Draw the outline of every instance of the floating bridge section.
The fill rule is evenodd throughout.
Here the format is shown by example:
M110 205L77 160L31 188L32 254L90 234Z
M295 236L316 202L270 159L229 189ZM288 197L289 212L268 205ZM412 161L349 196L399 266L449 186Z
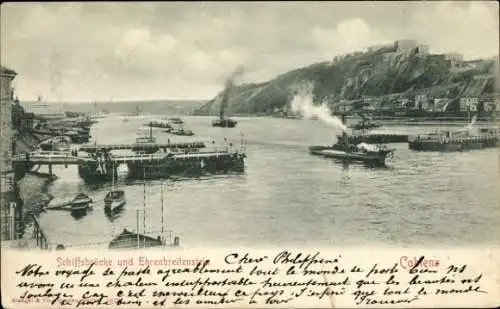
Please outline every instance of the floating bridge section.
M156 143L132 144L116 144L102 145L90 144L80 145L77 150L92 153L101 151L124 150L136 150L161 149L165 151L167 149L177 149L190 150L195 149L206 148L205 143L201 142L193 142L189 143L162 143L164 144Z

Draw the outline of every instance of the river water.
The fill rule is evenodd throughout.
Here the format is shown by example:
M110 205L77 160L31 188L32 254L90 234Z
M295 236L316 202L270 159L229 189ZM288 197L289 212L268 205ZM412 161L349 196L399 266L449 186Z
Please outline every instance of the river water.
M307 147L312 144L331 144L334 140L335 130L319 121L269 118L240 118L235 129L212 128L210 117L184 117L187 129L193 130L198 136L190 137L173 136L153 128L153 133L159 142L200 140L207 142L215 138L217 147L224 147L225 136L239 148L242 133L247 152L246 169L244 175L232 175L173 181L147 181L145 192L143 181L130 182L125 178L126 166L120 166L116 186L125 190L127 202L122 212L112 218L105 216L103 198L112 185L86 186L78 176L77 166L55 167L53 172L60 178L50 185L49 192L55 196L54 203L70 199L80 192L88 193L96 202L93 210L83 217L75 219L66 211L48 211L40 215L40 221L51 243L74 248L106 248L112 238L124 229L135 230L139 221L139 231L159 235L162 230L162 200L163 206L164 227L180 237L182 245L186 248L215 246L222 247L327 246L385 245L406 246L453 246L498 245L500 230L498 149L489 149L454 153L415 152L408 149L408 144L390 144L397 149L389 169L373 169L358 165L345 166L331 160L310 155ZM108 116L91 128L92 142L103 143L130 143L135 139L139 126L149 119L131 117L127 123L119 116ZM436 127L402 126L392 126L376 130L397 133L421 133L436 129ZM161 188L162 182L164 191L162 199Z

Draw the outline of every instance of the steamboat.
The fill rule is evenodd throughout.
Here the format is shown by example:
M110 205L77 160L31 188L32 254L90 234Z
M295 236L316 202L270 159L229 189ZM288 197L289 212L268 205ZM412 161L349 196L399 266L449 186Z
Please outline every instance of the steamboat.
M383 145L374 145L363 143L355 145L348 142L348 135L344 132L341 138L337 142L337 143L331 146L310 146L309 149L311 155L319 155L327 158L331 158L347 162L361 162L369 165L378 166L386 166L386 159L392 157L395 150Z
M237 121L229 118L225 118L225 110L228 105L229 95L229 91L231 90L232 86L232 81L228 80L226 84L226 88L224 91L219 111L219 118L212 121L212 126L215 127L229 128L233 128L237 125Z

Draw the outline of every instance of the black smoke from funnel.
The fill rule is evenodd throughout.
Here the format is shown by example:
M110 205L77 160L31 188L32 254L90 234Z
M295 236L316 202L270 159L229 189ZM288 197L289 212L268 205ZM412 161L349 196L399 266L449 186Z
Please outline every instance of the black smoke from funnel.
M224 115L224 111L228 104L229 97L230 91L233 87L236 79L244 74L244 70L243 66L239 66L226 78L225 88L222 99L221 103L220 114L220 118L222 119Z

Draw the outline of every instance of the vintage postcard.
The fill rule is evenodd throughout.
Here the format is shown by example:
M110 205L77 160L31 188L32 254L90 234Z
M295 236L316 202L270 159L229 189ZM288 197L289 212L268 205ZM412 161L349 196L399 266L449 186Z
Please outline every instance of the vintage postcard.
M2 2L1 7L1 301L4 308L379 308L498 307L500 303L500 194L499 143L500 95L499 72L499 6L497 1L423 1L269 2Z

